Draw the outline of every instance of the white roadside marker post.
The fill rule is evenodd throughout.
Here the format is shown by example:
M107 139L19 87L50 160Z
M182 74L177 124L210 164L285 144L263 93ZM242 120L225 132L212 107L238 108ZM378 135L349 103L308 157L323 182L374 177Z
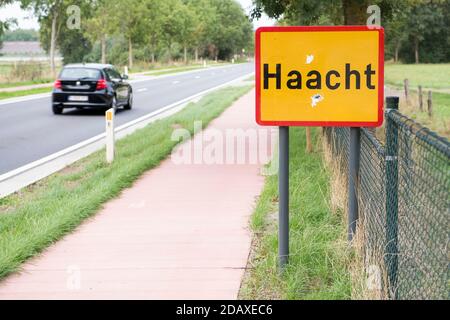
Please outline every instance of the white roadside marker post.
M113 108L107 110L105 115L106 125L106 159L108 163L112 163L114 159L115 151L115 147L114 126L114 121L115 113Z
M128 66L124 66L124 74L128 76Z

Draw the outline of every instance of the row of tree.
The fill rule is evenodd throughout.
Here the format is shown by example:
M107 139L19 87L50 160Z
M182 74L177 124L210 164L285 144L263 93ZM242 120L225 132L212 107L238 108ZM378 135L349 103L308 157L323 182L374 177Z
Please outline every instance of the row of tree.
M38 41L39 39L39 32L33 29L16 29L14 30L6 30L4 33L3 37L0 37L0 40L5 41Z
M85 61L100 61L104 63L128 64L131 69L135 59L150 61L181 59L185 62L191 57L196 60L200 58L219 59L227 59L236 54L241 54L243 50L251 50L253 43L253 26L240 5L234 0L123 0L117 1L101 0L18 0L23 9L32 10L38 19L40 26L40 40L44 49L49 52L52 68L55 69L55 55L58 49L66 63ZM1 0L0 4L13 1Z
M302 0L254 0L255 7L251 15L255 18L259 17L263 12L274 18L280 19L280 24L297 25L365 25L372 15L377 14L372 5L378 6L382 24L385 28L386 50L386 58L406 62L420 62L433 63L450 61L450 0L444 0Z

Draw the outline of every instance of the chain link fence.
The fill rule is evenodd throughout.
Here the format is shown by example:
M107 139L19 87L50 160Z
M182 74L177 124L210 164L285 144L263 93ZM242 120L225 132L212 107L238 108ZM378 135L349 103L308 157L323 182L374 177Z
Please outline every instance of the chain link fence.
M448 140L435 134L397 111L388 109L385 118L385 142L379 141L372 130L361 128L360 166L357 190L359 217L357 233L362 233L365 266L376 265L382 273L381 284L390 299L449 299L449 258L448 243L449 239L450 187L450 144ZM348 166L350 132L349 128L324 128L324 136L343 172L347 172Z

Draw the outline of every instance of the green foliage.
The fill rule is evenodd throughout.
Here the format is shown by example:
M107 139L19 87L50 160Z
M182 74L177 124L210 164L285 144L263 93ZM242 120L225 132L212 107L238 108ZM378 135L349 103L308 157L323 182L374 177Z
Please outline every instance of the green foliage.
M14 30L10 30L6 31L3 37L3 41L38 41L39 39L39 35L38 31L31 29L18 29Z
M386 41L386 59L402 60L406 62L416 62L437 63L450 61L450 32L448 27L450 23L450 1L446 0L376 0L369 3L379 5L381 14L381 23L385 27ZM366 11L369 2L361 0L254 0L255 6L252 13L252 18L259 18L263 12L274 18L281 18L280 25L327 25L350 24L365 24L369 15Z
M230 57L234 54L240 53L242 49L248 49L249 45L252 41L252 26L247 17L243 12L239 4L232 0L210 0L216 13L216 17L215 24L210 32L211 32L211 42L209 46L210 50L210 57L215 58L225 59ZM211 48L215 49L211 51Z
M64 62L83 61L100 61L102 56L106 62L123 64L128 63L131 67L134 57L144 61L169 60L183 58L186 62L190 56L209 58L229 59L235 54L240 54L243 48L247 50L252 47L252 25L237 2L233 0L127 0L116 1L95 0L21 0L23 8L33 9L40 22L40 38L43 49L50 51L51 29L53 19L57 18L56 37L57 47L64 58ZM66 9L70 5L80 6L82 21L80 30L68 30L66 25L67 15Z
M57 28L56 43L59 50L64 59L64 63L82 62L86 59L84 57L91 51L92 47L91 43L80 29L72 29L68 27L67 22L69 16L67 12L68 6L75 5L80 8L80 17L87 19L90 15L91 1L83 0L71 0L49 1L37 0L33 1L25 0L21 2L24 6L29 2L28 6L34 6L35 13L39 14L40 30L40 36L42 47L48 52L50 48L51 29L53 17L57 16Z
M450 1L419 1L409 5L407 9L403 11L404 17L399 28L403 28L403 37L399 38L401 47L399 54L402 61L409 63L413 62L434 63L446 62L450 61L450 33L449 29L450 21Z
M10 26L16 22L15 19L11 18L4 21L0 20L0 48L2 47L3 37L4 34L6 30L8 30ZM0 8L13 2L13 0L0 0Z

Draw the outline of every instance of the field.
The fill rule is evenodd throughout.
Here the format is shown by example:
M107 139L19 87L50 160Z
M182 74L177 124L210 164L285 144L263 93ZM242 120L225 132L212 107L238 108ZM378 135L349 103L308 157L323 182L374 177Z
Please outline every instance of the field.
M393 94L400 96L400 111L404 114L441 135L448 138L450 137L450 64L422 64L414 65L392 64L386 64L385 69L385 82L390 88L394 88ZM427 105L427 95L430 90L432 91L433 112L431 118L428 114ZM410 92L407 102L404 97L403 82L405 78L409 78ZM418 84L424 88L423 93L423 110L419 109Z
M50 67L47 62L39 62L35 61L27 62L8 62L2 61L0 64L0 88L10 87L22 85L27 85L39 83L44 83L53 81L51 76Z
M395 86L396 87L402 87L405 78L409 80L410 87L413 89L417 89L420 84L423 88L437 89L441 90L446 89L450 94L450 63L446 64L385 64L385 80L386 84Z

